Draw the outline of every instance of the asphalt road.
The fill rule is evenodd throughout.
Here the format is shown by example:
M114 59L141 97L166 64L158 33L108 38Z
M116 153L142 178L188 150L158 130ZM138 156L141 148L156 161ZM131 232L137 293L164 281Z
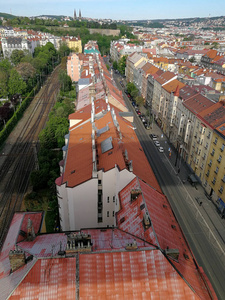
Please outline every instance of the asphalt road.
M198 263L204 270L213 286L219 300L225 299L225 267L224 244L217 244L214 239L210 238L210 231L208 226L197 213L196 205L193 201L192 196L188 192L186 188L177 176L169 161L166 154L159 153L149 136L150 132L145 129L140 119L136 114L130 102L124 93L124 98L130 111L134 111L134 122L136 126L136 133L145 152L147 158L165 195L166 195L172 207L176 217L181 227L195 257ZM118 81L122 80L119 75L115 75L117 79L118 86L120 87Z

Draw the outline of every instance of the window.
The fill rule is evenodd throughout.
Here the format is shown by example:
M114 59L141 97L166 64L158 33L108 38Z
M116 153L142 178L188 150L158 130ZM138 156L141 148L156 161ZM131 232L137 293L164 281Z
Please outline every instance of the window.
M211 132L209 132L207 136L207 138L210 138L211 134Z
M109 197L107 197L107 203L109 203Z
M218 173L219 168L217 166L216 169L216 170L214 171L217 175Z
M219 157L217 161L220 163L222 158L222 156L220 154Z
M225 145L223 143L220 150L222 151L220 152L223 152Z
M205 149L208 149L208 143L206 141Z
M206 174L207 178L209 175L209 171L210 173L209 169Z
M215 150L216 149L212 149L211 155L214 156Z
M215 176L212 181L213 186L214 185L216 181L216 180Z
M113 196L113 202L115 202L115 196Z
M107 211L107 217L109 217L109 211Z
M215 146L217 144L218 138L216 137L214 141Z
M212 160L210 160L208 165L211 167L212 163Z
M102 183L102 181L100 180L98 180L98 185L101 185Z
M225 182L225 176L224 174L222 181Z
M115 216L115 212L113 210L112 215L113 218Z
M223 191L223 187L221 186L219 190L219 191L222 195Z

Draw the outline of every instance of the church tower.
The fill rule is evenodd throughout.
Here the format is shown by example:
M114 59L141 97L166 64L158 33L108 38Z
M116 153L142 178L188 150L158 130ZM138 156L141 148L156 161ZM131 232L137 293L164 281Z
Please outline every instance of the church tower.
M76 14L76 10L74 8L74 20L76 20L77 19Z
M79 10L79 19L83 18L82 17L81 14L81 10Z

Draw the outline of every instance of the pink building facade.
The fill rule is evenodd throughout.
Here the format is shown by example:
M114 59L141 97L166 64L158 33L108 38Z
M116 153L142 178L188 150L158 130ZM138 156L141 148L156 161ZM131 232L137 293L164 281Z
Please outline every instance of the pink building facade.
M80 60L78 55L74 53L69 56L68 55L67 64L67 73L70 77L72 81L73 82L77 82L80 78L80 71L82 63L82 60Z

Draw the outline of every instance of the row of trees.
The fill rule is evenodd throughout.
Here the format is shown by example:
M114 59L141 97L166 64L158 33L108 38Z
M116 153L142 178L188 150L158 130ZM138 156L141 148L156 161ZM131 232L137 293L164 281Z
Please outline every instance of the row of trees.
M144 99L143 97L139 95L139 91L135 85L134 83L129 82L126 87L127 89L127 91L135 101L136 101L137 105L143 105L144 103Z
M70 27L81 27L92 28L113 29L117 29L117 25L116 23L112 23L110 24L106 23L100 24L99 22L83 20L75 20L67 21L49 18L50 19L44 19L40 18L30 19L27 17L16 17L12 19L7 19L6 23L4 23L8 26L24 26L28 25L47 26L52 26L61 27L66 23Z
M126 62L127 56L126 54L125 56L121 57L121 58L118 62L118 64L115 60L113 63L113 68L117 70L123 75L125 75Z
M54 47L51 43L47 43L45 46L35 48L34 54L33 58L29 53L24 52L21 50L14 50L11 55L10 60L5 59L0 62L0 98L9 99L6 103L0 101L0 129L11 116L12 114L12 108L16 108L20 101L15 99L24 99L28 94L32 90L36 84L41 85L47 75L47 74L51 73L56 64L61 60L59 59L70 52L69 48L65 45L62 45L59 51L57 52ZM20 97L13 97L17 94L22 96Z

